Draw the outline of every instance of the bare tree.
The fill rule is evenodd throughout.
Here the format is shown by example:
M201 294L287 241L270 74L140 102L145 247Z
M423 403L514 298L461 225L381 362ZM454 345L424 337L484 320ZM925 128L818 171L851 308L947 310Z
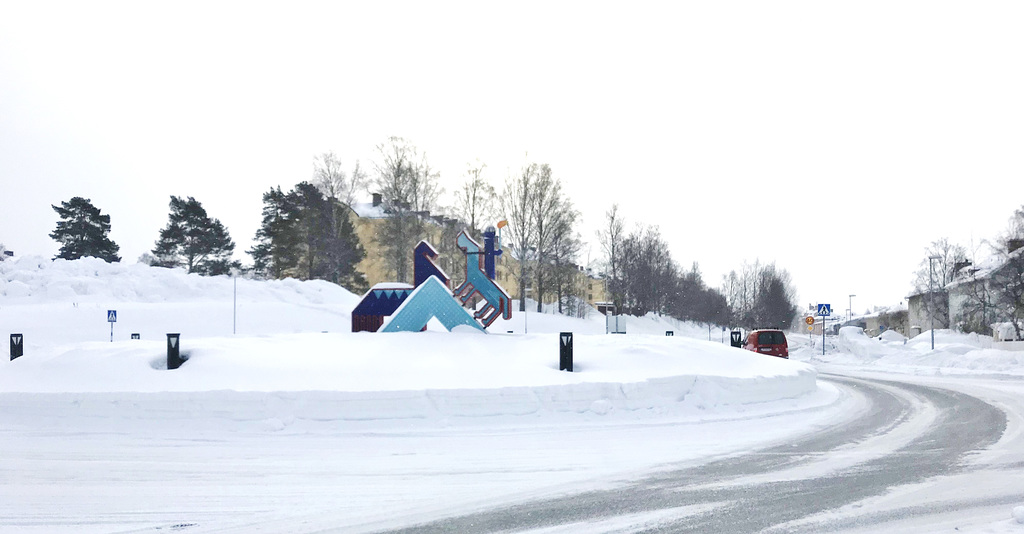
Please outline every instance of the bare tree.
M518 279L520 300L519 311L526 312L526 284L529 272L528 267L532 257L531 250L535 237L535 220L532 214L532 191L538 170L537 164L526 164L517 174L508 176L500 200L503 216L509 223L506 229L508 233L507 246L518 261L519 267Z
M932 294L927 298L922 299L922 303L929 317L936 316L940 323L949 326L949 301L946 286L954 281L961 266L968 264L966 249L961 245L950 243L947 238L941 238L931 243L925 250L926 254L921 261L919 269L915 271L913 285L916 292L920 294Z
M465 175L466 179L461 188L455 194L455 214L468 223L470 229L475 233L479 232L482 224L493 213L496 196L495 188L489 184L484 177L485 164L478 161L468 164Z
M547 289L546 282L550 275L550 266L549 261L552 251L554 236L562 218L566 215L563 211L566 207L562 197L560 181L553 177L550 165L542 164L538 168L531 196L532 213L535 231L534 238L537 264L535 274L535 296L537 300L537 312L543 312L542 306L543 298Z
M345 173L341 160L332 152L327 152L314 157L313 168L313 182L317 187L327 198L339 201L348 206L353 204L357 192L365 189L367 182L367 177L357 160L351 173Z
M622 305L621 284L621 252L622 242L625 236L625 225L624 220L620 214L618 204L614 204L606 214L605 226L596 233L604 253L608 270L608 286L613 302L617 308Z
M622 241L621 254L622 295L624 309L634 315L642 315L648 312L664 313L669 294L673 294L678 270L673 263L667 245L663 240L657 227L638 227Z
M552 228L550 253L551 277L556 294L559 314L563 314L567 306L572 306L574 315L578 315L579 309L579 301L582 300L583 289L579 283L580 277L578 273L577 258L582 248L582 242L579 235L575 230L575 225L579 215L568 200L564 200Z
M428 164L426 158L410 143L400 137L392 137L377 147L379 160L375 162L376 175L372 184L382 196L389 214L377 239L384 252L386 262L398 281L407 283L411 278L412 250L416 243L425 236L421 215L434 209L442 190L438 184L439 176Z
M958 292L962 295L962 300L958 309L956 316L951 318L960 331L987 334L991 333L991 325L996 319L995 315L997 310L995 302L995 293L992 287L992 282L987 275L979 277L977 269L968 269L959 276Z
M914 288L919 292L927 292L930 288L938 290L953 282L957 272L967 259L967 250L961 245L950 243L947 238L941 238L931 243L926 249L926 254L921 262L920 267L915 273ZM937 255L938 259L934 260L928 259Z

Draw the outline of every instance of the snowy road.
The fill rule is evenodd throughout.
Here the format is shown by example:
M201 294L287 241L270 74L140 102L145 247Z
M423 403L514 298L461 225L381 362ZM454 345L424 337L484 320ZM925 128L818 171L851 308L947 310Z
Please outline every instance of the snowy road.
M331 394L212 392L169 394L0 394L0 433L5 451L0 457L0 532L453 532L525 532L536 534L583 532L880 532L953 532L1013 532L1007 512L1024 497L1024 380L1018 378L885 375L822 365L822 393L817 402L774 403L719 419L679 420L670 417L570 418L532 422L510 419L404 424L303 419L290 421L286 415L298 407L335 406Z
M1020 460L1020 399L1005 395L1005 386L1020 388L1019 380L952 380L953 388L972 391L968 394L941 387L901 381L846 377L834 374L822 378L864 398L871 406L856 419L794 442L685 469L667 470L614 489L587 492L489 510L409 528L400 532L716 532L819 532L827 530L904 531L932 531L931 522L944 515L959 514L964 525L991 507L1004 519L1007 508L1020 500L1024 467ZM971 453L987 449L990 455L1002 456L1002 462L984 462ZM891 495L917 493L900 501ZM977 484L982 477L991 483Z

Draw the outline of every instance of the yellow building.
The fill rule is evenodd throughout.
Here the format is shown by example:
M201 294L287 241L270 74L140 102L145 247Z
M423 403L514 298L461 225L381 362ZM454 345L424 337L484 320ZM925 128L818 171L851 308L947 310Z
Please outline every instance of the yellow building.
M357 270L363 273L370 287L383 282L394 282L394 274L388 266L378 241L381 229L389 215L386 211L379 195L375 195L372 203L356 203L351 207L350 216L361 244L367 255L357 266ZM464 281L465 257L455 245L457 222L451 219L420 213L427 229L427 241L439 251L437 263L452 279L453 288ZM504 253L496 259L496 282L506 290L512 299L520 299L518 282L519 264L506 248ZM591 305L608 300L604 281L581 267L575 266L576 272L575 286L580 289L580 295ZM410 272L414 254L410 249L408 256ZM554 294L548 294L547 299L554 300Z

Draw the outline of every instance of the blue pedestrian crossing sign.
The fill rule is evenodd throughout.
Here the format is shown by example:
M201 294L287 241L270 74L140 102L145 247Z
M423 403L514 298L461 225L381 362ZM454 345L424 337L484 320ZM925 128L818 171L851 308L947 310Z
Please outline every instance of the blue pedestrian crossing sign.
M116 310L108 310L107 313L107 320L108 322L113 323L117 321L117 314Z
M818 304L817 313L818 316L831 316L831 308L830 304Z

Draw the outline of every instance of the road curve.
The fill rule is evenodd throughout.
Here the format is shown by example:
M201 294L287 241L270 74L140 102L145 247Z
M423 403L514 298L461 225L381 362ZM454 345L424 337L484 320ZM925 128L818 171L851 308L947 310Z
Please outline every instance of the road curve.
M389 532L452 533L542 531L546 533L577 532L812 532L857 527L934 512L924 505L885 515L868 516L821 524L807 518L884 493L893 487L921 482L933 477L965 471L965 456L997 442L1007 426L1006 414L1000 409L973 396L943 388L894 381L821 374L821 379L864 396L872 406L859 418L790 443L689 468L663 471L614 489L580 493L549 500L524 503L441 520Z

